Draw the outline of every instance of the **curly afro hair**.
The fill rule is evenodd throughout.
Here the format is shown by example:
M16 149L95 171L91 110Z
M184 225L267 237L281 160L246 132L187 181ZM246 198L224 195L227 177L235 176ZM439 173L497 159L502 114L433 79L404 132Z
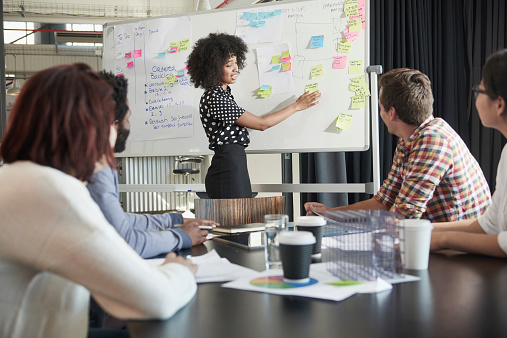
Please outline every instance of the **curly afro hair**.
M191 81L196 88L201 87L206 90L211 88L220 84L220 80L222 76L224 66L227 62L231 55L236 56L239 70L243 69L246 64L246 55L248 48L244 41L240 38L236 36L223 33L210 33L207 37L199 39L195 44L193 49L187 60L187 66Z
M113 89L113 96L115 103L115 119L122 123L128 110L127 101L126 103L127 97L128 83L126 77L114 75L112 72L107 72L103 70L100 73L101 78L108 82Z

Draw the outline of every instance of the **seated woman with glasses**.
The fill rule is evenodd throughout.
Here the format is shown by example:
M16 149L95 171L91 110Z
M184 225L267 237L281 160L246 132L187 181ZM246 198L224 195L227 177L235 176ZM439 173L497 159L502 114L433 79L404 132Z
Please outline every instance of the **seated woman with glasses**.
M472 253L500 257L507 257L507 205L507 145L503 149L497 172L496 187L489 209L482 215L475 219L443 223L434 223L434 228L431 240L431 250L452 249ZM475 104L481 121L484 126L496 129L502 133L505 138L507 135L507 49L496 52L488 58L482 70L482 79L480 84L473 89L476 100Z
M196 291L195 274L196 266L172 253L168 254L163 265L155 267L147 263L126 243L106 220L85 187L99 161L104 166L115 167L112 148L116 140L116 130L113 125L115 106L111 87L84 63L54 67L37 73L26 82L8 118L6 132L0 146L0 155L5 164L0 170L0 283L1 287L0 308L0 337L87 337L89 294L108 312L119 319L165 319L170 317L193 297Z

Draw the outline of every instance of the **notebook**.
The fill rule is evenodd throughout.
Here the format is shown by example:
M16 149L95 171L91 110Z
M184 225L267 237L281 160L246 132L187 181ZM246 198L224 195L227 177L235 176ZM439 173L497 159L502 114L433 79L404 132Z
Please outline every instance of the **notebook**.
M213 237L213 241L215 241L239 247L243 249L252 250L263 249L265 245L264 235L264 231L258 231L256 232L247 232L231 234L224 235L220 235Z
M217 227L212 230L215 233L225 233L229 234L247 232L260 231L265 230L265 226L264 223L248 223L248 224L229 226L221 226Z

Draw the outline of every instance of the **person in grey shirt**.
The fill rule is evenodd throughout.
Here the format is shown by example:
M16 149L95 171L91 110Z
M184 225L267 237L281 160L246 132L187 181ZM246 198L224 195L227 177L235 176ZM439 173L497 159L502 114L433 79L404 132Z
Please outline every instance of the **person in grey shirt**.
M105 167L95 172L86 186L93 200L97 203L107 220L136 252L144 258L156 256L160 254L191 247L203 243L209 231L199 229L200 225L218 226L214 221L199 219L184 219L180 213L168 213L159 215L126 213L121 206L119 200L118 177L117 172L109 167ZM115 118L114 124L118 134L114 151L119 153L125 150L125 144L129 134L130 128L129 118L131 113L128 106L127 91L127 79L104 71L100 74L103 79L110 83L114 90L114 98L116 103Z

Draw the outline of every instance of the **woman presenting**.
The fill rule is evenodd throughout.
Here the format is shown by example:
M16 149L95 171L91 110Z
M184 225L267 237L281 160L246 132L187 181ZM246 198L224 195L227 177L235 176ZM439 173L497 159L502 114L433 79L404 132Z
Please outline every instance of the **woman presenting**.
M247 128L263 131L282 122L296 112L313 106L318 103L321 96L321 92L307 93L300 96L296 102L276 112L263 116L257 116L240 107L234 100L229 85L236 82L239 72L245 65L247 47L241 38L223 33L211 33L207 37L199 39L196 43L188 59L188 71L192 82L196 88L201 87L205 90L200 102L200 111L201 121L209 141L209 148L215 152L205 180L206 192L210 198L252 198L252 193L248 171L245 149L250 141Z

